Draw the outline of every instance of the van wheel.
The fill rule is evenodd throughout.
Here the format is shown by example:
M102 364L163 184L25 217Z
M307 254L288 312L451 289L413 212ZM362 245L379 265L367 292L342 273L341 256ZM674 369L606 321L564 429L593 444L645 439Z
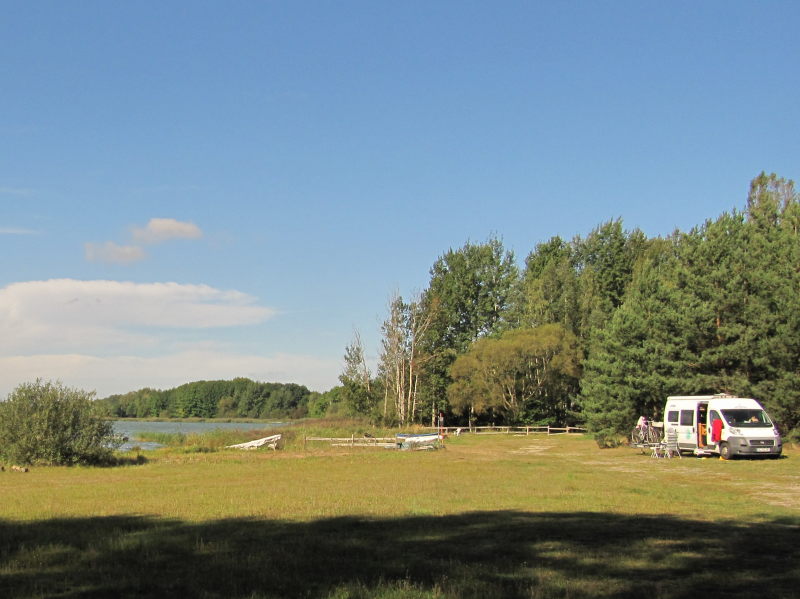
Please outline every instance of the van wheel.
M720 457L725 460L729 460L733 458L733 455L727 443L720 443Z

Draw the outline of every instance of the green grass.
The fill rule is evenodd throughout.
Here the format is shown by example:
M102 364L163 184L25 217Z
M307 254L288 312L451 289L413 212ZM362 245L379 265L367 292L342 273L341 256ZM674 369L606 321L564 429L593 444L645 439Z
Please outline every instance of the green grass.
M147 452L147 464L110 468L37 468L26 474L0 472L0 597L208 597L439 598L618 597L679 598L702 595L745 597L796 597L800 578L800 471L795 464L800 454L787 447L787 458L773 461L655 460L630 449L599 450L593 442L581 437L464 436L448 440L446 451L414 452L316 446L303 452L301 440L305 433L324 436L319 428L289 431L290 443L282 451L184 453L178 448Z

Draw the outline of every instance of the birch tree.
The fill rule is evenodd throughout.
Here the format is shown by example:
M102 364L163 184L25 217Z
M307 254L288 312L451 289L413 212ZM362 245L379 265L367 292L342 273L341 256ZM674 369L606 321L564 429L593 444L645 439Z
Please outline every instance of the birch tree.
M395 294L390 301L389 314L382 327L383 338L380 360L380 371L384 381L384 402L383 411L384 419L395 418L401 424L407 424L416 420L418 416L418 395L420 376L420 370L426 359L421 350L421 339L429 327L432 319L432 313L424 309L418 299L405 303L399 294ZM393 411L390 415L390 406Z

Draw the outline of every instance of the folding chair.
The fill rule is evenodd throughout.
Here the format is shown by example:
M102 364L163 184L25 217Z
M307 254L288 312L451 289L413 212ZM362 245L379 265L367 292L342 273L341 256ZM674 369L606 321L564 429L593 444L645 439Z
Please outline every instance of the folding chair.
M682 458L678 445L678 433L673 427L667 431L664 440L662 444L664 457L671 458L675 454L678 458Z

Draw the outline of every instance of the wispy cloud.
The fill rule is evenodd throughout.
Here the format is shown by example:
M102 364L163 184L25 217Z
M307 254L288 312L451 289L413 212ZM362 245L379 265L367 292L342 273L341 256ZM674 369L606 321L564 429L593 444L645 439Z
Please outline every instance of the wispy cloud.
M88 242L84 244L84 250L85 258L91 262L101 262L117 264L129 264L140 261L148 256L141 245L153 245L179 239L198 239L203 237L203 231L194 223L168 218L152 218L144 227L132 226L130 230L133 244L123 245L110 241L103 243L96 243Z
M189 285L174 283L138 283L101 280L85 281L69 279L14 283L0 290L0 355L12 355L36 352L44 346L50 351L80 352L90 350L138 351L160 346L167 347L172 343L172 335L166 331L177 329L194 330L260 324L275 314L275 310L258 304L255 297L233 290L221 290L205 285Z
M84 251L86 259L91 262L99 262L127 264L139 261L145 258L146 254L140 246L122 246L109 241L103 244L84 243Z
M335 384L340 367L339 360L299 354L258 355L240 351L215 339L213 330L239 326L258 326L275 315L276 311L249 294L202 285L170 283L141 283L99 280L54 279L50 280L19 282L0 288L0 401L20 383L40 378L61 380L66 384L98 393L101 397L147 386L165 388L200 379L226 379L243 376L259 380L282 382L302 382L315 390L324 390Z
M0 235L35 235L41 232L34 230L25 228L9 227L0 227Z
M135 227L131 228L134 241L146 244L155 244L174 239L200 239L203 235L201 229L193 223L180 221L169 218L152 218L144 228Z

